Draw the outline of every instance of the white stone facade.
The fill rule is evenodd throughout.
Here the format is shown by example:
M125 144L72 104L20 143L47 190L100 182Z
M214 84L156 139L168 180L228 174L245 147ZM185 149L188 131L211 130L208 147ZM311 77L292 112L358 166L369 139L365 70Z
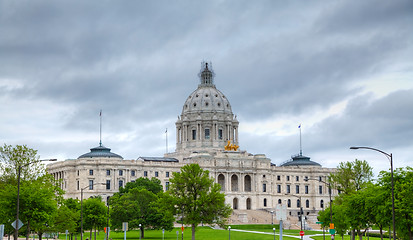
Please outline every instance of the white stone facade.
M214 74L210 67L207 63L203 63L199 76L201 82L198 87L185 101L182 112L176 123L176 151L159 158L139 158L135 160L127 160L116 154L111 153L109 149L102 146L92 149L91 153L85 154L77 159L70 159L48 165L48 171L57 179L61 179L65 198L79 198L83 187L83 198L99 195L104 199L119 191L119 187L140 177L159 178L165 190L168 188L169 180L173 172L178 172L183 165L191 163L197 163L203 168L209 170L211 176L222 186L222 190L226 195L226 202L231 205L234 209L251 210L263 209L274 210L278 203L286 204L291 215L297 215L300 204L296 202L301 198L304 214L314 216L320 210L329 205L329 194L327 186L322 182L335 169L325 168L301 155L295 158L290 162L281 166L276 166L263 154L254 155L244 151L225 151L224 148L228 141L236 145L239 145L238 132L238 121L233 113L228 99L214 85ZM337 192L333 189L332 196L336 196ZM312 179L305 182L305 178Z

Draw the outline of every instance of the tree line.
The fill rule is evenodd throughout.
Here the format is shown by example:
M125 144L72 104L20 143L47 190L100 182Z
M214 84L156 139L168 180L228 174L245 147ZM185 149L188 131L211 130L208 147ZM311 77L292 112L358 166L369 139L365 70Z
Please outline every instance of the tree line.
M318 217L319 221L323 222L322 226L328 227L330 223L330 207L332 207L332 216L336 231L336 233L342 237L349 232L353 240L358 236L360 240L365 236L368 229L373 228L379 230L381 239L384 239L384 232L389 233L389 229L392 228L392 212L391 177L390 172L382 171L376 180L373 180L373 176L372 169L366 161L356 160L352 162L344 162L340 163L335 173L332 173L329 178L329 182L332 188L339 190L340 194L334 198L332 205L320 212ZM413 214L413 168L407 167L405 168L399 168L394 171L395 214L396 230L397 239L408 239L412 240Z

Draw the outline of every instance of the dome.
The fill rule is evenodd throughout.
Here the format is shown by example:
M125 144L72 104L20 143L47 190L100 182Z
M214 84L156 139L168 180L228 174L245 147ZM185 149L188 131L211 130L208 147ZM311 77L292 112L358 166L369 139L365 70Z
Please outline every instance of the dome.
M302 154L298 154L300 155L292 156L292 160L287 161L280 165L281 166L285 167L286 166L316 166L321 167L321 165L320 164L310 160L310 157L303 156Z
M93 148L89 149L91 150L91 152L84 154L78 157L78 159L83 158L118 158L123 159L123 157L117 154L110 152L111 149L103 146L104 145L100 145L100 146Z
M202 65L201 71L198 76L200 77L201 84L199 84L197 89L193 92L190 95L185 102L182 113L183 115L187 113L210 112L214 112L227 113L232 114L231 106L228 100L223 93L218 90L213 83L214 74L211 68L205 61Z

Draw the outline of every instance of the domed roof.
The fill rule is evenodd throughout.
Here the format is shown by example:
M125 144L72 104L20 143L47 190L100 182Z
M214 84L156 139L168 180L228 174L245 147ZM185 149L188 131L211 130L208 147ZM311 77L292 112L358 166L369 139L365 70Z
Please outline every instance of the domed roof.
M303 156L302 154L298 154L300 155L292 156L292 160L290 160L281 164L280 166L317 166L321 167L321 165L320 164L310 160L310 157Z
M91 150L91 152L84 154L78 157L78 159L83 158L118 158L123 159L123 157L117 154L110 152L112 150L109 148L105 147L102 145L99 146L94 148L89 149Z
M223 93L218 90L213 83L214 74L211 68L207 65L209 64L204 62L202 65L201 71L199 75L201 82L196 90L192 92L185 102L183 107L182 114L188 113L205 112L216 112L227 113L232 114L231 106L228 100Z

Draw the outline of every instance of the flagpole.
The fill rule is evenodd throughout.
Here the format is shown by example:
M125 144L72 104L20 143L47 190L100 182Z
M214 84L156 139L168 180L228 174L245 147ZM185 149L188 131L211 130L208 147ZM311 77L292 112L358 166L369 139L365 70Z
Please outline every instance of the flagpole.
M168 141L167 128L166 129L165 133L166 135L166 153L168 153Z
M102 140L101 142L102 138L102 110L100 110L100 140L99 145L102 146Z
M300 135L300 156L302 156L302 144L301 129L301 124L299 125Z

